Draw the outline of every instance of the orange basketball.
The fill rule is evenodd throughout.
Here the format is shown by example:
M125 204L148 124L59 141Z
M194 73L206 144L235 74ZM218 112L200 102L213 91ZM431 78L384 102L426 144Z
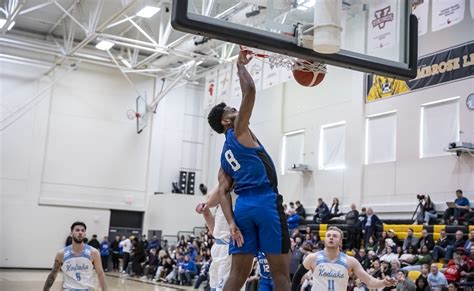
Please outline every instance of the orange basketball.
M295 79L299 84L303 86L312 87L317 85L324 79L325 75L325 73L321 72L317 72L309 71L305 69L294 69L293 71L293 75Z

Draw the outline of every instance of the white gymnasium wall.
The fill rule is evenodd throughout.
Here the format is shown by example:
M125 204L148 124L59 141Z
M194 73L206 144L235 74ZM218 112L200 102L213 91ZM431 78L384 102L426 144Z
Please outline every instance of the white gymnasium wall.
M50 124L50 111L53 106L54 92L54 85L52 90L47 90L37 99L38 103L9 126L3 129L0 134L2 151L1 150L0 241L0 267L51 267L55 252L62 247L68 234L71 223L76 220L83 220L88 226L88 233L106 234L108 230L110 211L88 208L45 206L39 206L39 200L42 186L48 138L48 132ZM51 81L47 78L38 79L46 69L1 62L0 78L2 101L3 106L9 109L7 113L14 112L34 96ZM9 113L1 116L9 119ZM1 123L3 127L10 123ZM60 69L59 73L67 74Z

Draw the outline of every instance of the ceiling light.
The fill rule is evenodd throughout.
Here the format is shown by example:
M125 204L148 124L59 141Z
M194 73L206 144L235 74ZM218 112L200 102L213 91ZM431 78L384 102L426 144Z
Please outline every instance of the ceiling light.
M12 29L15 24L15 21L12 21L8 27L7 29L8 31Z
M100 42L96 44L96 48L100 50L108 50L114 46L114 43L109 41L103 40L100 41Z
M149 18L156 14L160 9L159 7L147 6L143 8L135 15L137 16L145 18Z

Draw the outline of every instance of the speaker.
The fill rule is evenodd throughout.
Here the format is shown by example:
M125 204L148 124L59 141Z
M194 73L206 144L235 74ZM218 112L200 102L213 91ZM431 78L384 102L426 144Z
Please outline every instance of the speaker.
M195 191L195 172L188 172L187 181L187 186L186 193L190 195L194 195Z
M183 193L188 193L186 192L187 182L187 172L185 171L180 171L179 180L179 188L182 194Z

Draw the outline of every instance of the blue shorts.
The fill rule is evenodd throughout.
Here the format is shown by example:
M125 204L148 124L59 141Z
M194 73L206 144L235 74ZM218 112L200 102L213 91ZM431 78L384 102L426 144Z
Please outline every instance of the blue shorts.
M270 279L265 278L261 278L259 279L259 283L258 290L261 291L273 291L273 281Z
M251 254L256 256L258 251L268 254L285 254L289 252L290 246L290 242L286 218L282 204L282 196L271 191L254 191L247 193L240 193L236 201L234 213L236 223L243 235L244 245L240 248L233 244L232 239L229 248L229 254Z

